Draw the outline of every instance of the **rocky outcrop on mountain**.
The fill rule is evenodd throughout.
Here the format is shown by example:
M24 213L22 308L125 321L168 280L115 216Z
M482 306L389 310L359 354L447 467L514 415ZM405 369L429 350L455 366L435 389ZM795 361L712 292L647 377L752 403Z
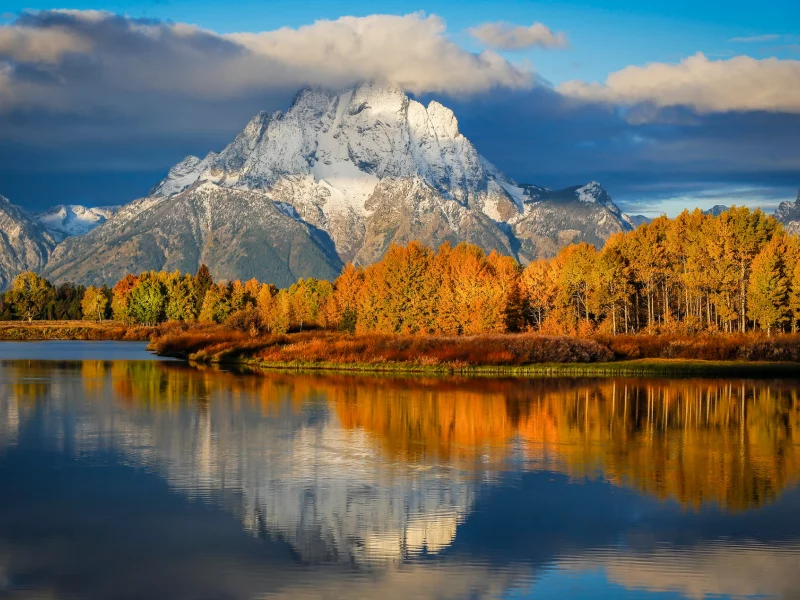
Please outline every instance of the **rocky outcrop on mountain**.
M48 231L57 242L72 236L83 235L102 224L115 213L118 207L87 207L80 205L58 205L48 210L34 215L34 219Z
M777 209L775 213L775 218L781 222L789 233L800 235L800 191L798 191L797 199L793 202L782 202Z
M396 88L366 84L339 94L318 90L302 90L286 112L258 113L225 149L200 157L189 156L173 167L147 198L129 204L86 235L66 239L55 253L46 273L58 280L72 279L86 283L110 282L127 272L153 268L192 270L205 261L216 279L259 277L283 285L300 276L331 277L345 260L365 265L380 259L392 243L404 244L416 240L431 247L465 241L515 257L523 262L552 255L566 243L584 241L600 246L609 235L634 227L598 183L557 191L516 183L479 154L459 130L453 111L434 101L424 106Z
M715 205L709 209L703 210L703 214L712 216L717 217L729 209L729 207L725 205Z
M90 284L112 284L128 273L136 273L149 269L195 272L201 263L212 265L215 278L226 279L253 277L285 287L302 277L334 278L343 267L327 234L283 212L263 193L249 190L227 189L206 181L194 185L182 192L168 197L159 196L138 200L122 208L103 225L82 236L68 238L57 247L44 273L54 281L75 280Z
M518 255L524 262L553 255L562 247L568 244L586 242L601 248L607 238L615 233L634 229L634 223L613 202L609 194L595 181L585 185L555 191L531 185L524 185L524 213L512 222L514 234L519 241Z
M21 209L10 202L7 198L0 196L0 289L5 289L16 275L22 271L31 270L38 271L42 270L56 242L50 234L39 224L33 220Z

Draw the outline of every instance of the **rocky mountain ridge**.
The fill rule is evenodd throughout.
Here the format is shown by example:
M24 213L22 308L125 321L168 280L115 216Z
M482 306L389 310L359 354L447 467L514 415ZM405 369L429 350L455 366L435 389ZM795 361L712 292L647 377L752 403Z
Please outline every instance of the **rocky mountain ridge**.
M32 269L38 271L43 269L49 257L50 253L57 243L53 237L43 226L33 219L21 208L13 204L5 196L0 195L0 289L5 289L11 281L19 272Z

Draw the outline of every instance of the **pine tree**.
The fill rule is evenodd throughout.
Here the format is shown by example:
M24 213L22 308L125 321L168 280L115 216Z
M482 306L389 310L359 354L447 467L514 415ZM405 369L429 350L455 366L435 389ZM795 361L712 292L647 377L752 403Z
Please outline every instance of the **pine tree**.
M202 263L199 268L194 278L195 295L197 303L196 313L199 313L202 307L207 292L214 283L214 282L209 269L206 264Z

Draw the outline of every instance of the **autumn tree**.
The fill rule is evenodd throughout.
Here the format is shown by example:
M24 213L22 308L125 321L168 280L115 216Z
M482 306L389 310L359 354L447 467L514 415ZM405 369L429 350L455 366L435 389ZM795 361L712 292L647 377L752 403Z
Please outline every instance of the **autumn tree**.
M214 284L207 289L199 316L199 321L206 323L221 323L225 321L231 313L230 292L228 286L218 284Z
M197 319L198 313L197 288L193 279L190 275L186 275L173 280L167 290L168 297L165 310L166 318L171 320L188 321L193 321Z
M130 309L130 294L138 282L138 277L132 274L128 274L117 282L112 290L112 302L111 302L113 318L118 321L129 323L133 321Z
M323 309L326 316L326 321L331 325L354 334L358 321L358 306L359 298L364 281L364 269L356 268L352 263L348 263L334 283L334 292L328 299Z
M55 299L55 291L50 282L31 271L26 271L16 276L6 298L17 316L30 321L41 317L48 303Z
M83 316L86 319L102 321L108 304L108 299L102 288L97 288L93 286L89 286L84 293L81 305L82 306Z
M788 319L788 282L783 270L783 261L782 257L785 246L780 238L773 238L752 261L748 292L748 316L770 335L773 328L778 327Z

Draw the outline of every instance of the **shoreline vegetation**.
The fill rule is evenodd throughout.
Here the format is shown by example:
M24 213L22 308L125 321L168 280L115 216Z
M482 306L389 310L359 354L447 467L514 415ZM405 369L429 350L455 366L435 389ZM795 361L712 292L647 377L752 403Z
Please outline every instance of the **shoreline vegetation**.
M182 360L192 364L254 371L286 371L529 377L694 376L800 377L800 334L766 336L758 333L738 334L596 336L592 337L552 336L533 333L450 336L355 334L318 330L299 333L254 335L224 325L172 322L149 326L107 321L0 321L0 341L74 340L79 341L149 341L148 349L158 355Z
M159 355L185 360L190 363L259 371L280 370L326 372L469 375L534 377L541 376L686 376L739 375L753 377L800 377L800 335L768 336L754 334L738 335L670 336L625 336L586 338L532 334L511 334L442 337L430 336L363 335L322 331L254 337L226 328L210 328L203 331L174 331L153 339L148 348Z

